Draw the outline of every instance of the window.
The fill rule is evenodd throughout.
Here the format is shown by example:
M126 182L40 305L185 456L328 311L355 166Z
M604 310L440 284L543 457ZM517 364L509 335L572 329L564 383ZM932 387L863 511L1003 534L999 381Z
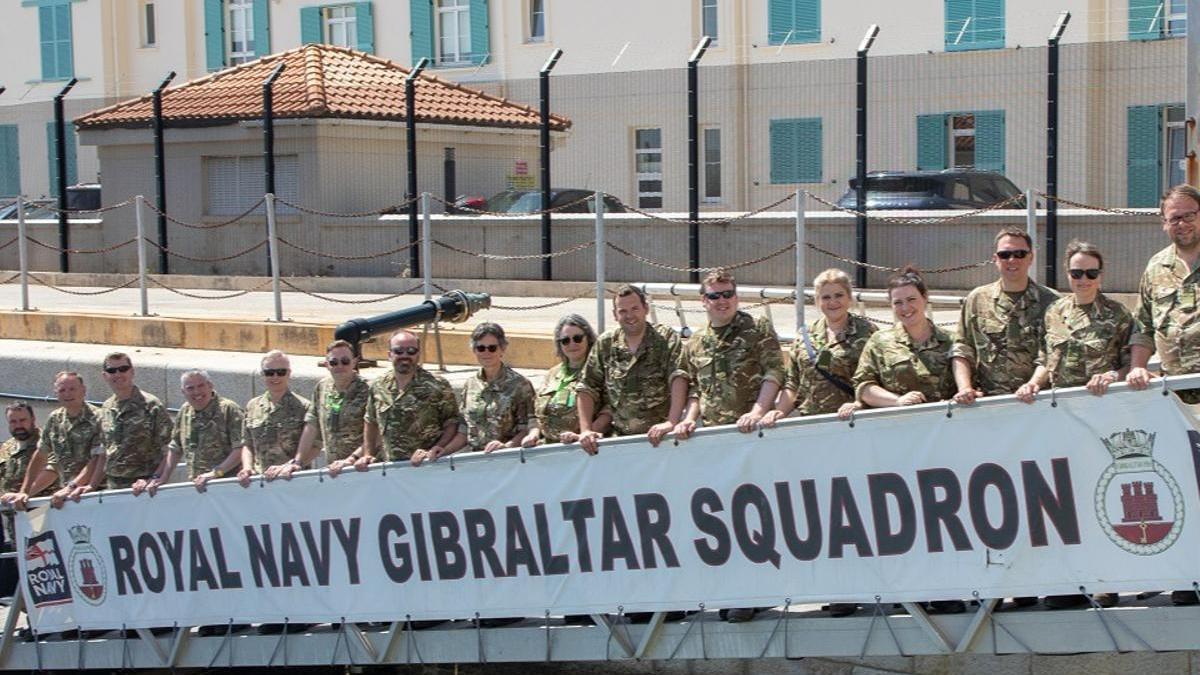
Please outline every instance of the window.
M717 0L701 0L701 30L703 36L707 36L711 38L710 46L716 46L718 38L718 23Z
M637 202L639 208L652 209L663 207L662 141L661 128L635 129L635 178L637 186Z
M39 24L39 37L43 80L66 80L74 77L73 61L71 1L66 0L58 2L41 4L38 8Z
M719 128L705 128L703 132L703 187L702 200L707 203L720 203L722 196L721 173L721 132Z
M1127 109L1127 205L1131 207L1156 207L1160 196L1166 187L1186 182L1186 162L1184 108L1181 104L1132 106Z
M156 46L156 36L155 7L153 2L147 1L142 3L140 15L140 23L141 47L152 47Z
M459 65L469 63L471 55L470 0L437 0L438 50L438 64L443 65Z
M302 44L321 43L356 49L368 53L374 53L374 23L372 2L357 2L346 4L304 7L300 9L301 21L301 40Z
M253 0L228 0L228 18L229 52L228 65L237 65L254 60L256 56L254 34L254 21Z
M56 125L54 121L46 122L47 150L49 186L48 194L57 196L58 182L57 145ZM66 183L69 187L77 182L76 135L73 123L66 122L64 126L66 170Z
M770 45L781 45L819 42L821 38L820 17L820 0L768 0L768 40Z
M238 157L203 157L206 178L205 215L214 216L230 216L240 214L264 196L265 188L264 164L262 156L242 156ZM298 155L277 155L275 161L275 179L277 195L281 198L293 202L298 202ZM277 214L294 214L295 210L282 204L277 204ZM255 213L265 213L264 207L260 207Z
M357 22L355 8L351 6L331 6L323 9L323 42L330 45L354 48L357 43Z
M458 67L469 65L481 65L487 62L490 56L489 0L411 0L409 4L411 31L410 35L411 57L414 64L424 57L437 66ZM527 19L531 21L529 28L532 34L535 4L542 6L541 19L542 40L545 39L545 1L522 0L523 6L531 11Z
M1183 106L1168 106L1164 112L1165 123L1164 154L1166 159L1164 173L1164 186L1175 186L1186 182L1186 132L1184 118L1185 111Z
M1005 173L1005 112L1001 111L979 111L944 113L917 116L917 170L940 170L950 168L968 168Z
M946 51L960 51L984 49L1002 49L1005 45L1005 0L945 0L944 41Z
M823 181L823 160L822 119L818 118L772 119L769 126L770 143L770 181L773 184L818 183Z
M1186 35L1187 23L1187 0L1129 0L1128 29L1130 40L1148 40L1166 37L1180 37Z
M20 194L20 160L18 142L18 125L0 125L0 197L12 197Z
M545 40L546 21L545 4L545 0L528 0L529 14L528 18L529 24L527 43L539 43Z
M951 160L949 168L975 168L976 152L975 116L971 114L950 115L950 154Z

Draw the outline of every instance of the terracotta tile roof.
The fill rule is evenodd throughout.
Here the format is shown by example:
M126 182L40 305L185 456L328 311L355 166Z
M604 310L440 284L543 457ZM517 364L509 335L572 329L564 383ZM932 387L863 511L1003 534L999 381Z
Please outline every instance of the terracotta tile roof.
M203 77L163 91L163 113L166 124L173 127L202 126L262 118L262 84L280 61L287 64L272 88L275 119L300 118L346 118L400 121L405 119L404 81L410 70L387 60L354 50L326 45L309 44ZM499 98L423 73L415 85L417 122L509 128L538 128L539 120L537 109ZM151 96L147 95L88 113L74 120L80 129L148 126L152 119ZM571 121L561 116L551 116L551 129L562 131L570 127Z

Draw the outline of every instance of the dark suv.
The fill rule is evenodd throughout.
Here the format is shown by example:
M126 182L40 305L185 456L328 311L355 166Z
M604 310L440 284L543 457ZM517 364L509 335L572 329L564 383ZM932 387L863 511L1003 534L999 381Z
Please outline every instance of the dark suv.
M476 199L468 198L460 200L457 205L491 212L520 214L538 211L541 205L541 192L537 190L507 190L482 201ZM592 201L586 199L594 194L594 190L564 188L551 190L551 208L563 207L556 212L563 213L594 213L595 209ZM604 201L606 213L624 213L625 209L619 200L605 192Z
M995 172L958 169L939 171L884 171L872 172L867 175L866 209L871 210L891 209L903 210L979 209L1022 195L1022 191L1003 175ZM857 209L856 193L858 178L850 178L848 189L837 203L842 208ZM1025 208L1024 198L1013 201L1007 208Z

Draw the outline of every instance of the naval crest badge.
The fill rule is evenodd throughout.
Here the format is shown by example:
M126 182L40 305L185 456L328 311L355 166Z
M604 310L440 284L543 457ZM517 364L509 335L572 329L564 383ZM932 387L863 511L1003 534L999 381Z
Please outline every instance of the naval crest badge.
M1123 550L1138 555L1155 555L1171 547L1179 537L1184 523L1184 502L1180 486L1164 466L1152 458L1156 434L1141 430L1126 429L1101 439L1114 460L1101 475L1095 490L1095 508L1099 524L1111 541Z
M106 597L106 570L100 554L91 543L91 531L89 526L78 524L67 529L74 546L69 555L69 568L73 584L86 603L95 606L102 604Z

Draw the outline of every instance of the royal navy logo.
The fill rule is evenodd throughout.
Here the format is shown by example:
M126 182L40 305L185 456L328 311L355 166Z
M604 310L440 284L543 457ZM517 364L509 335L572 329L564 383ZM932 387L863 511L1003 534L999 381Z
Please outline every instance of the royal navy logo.
M68 603L72 602L72 595L54 530L25 539L24 559L26 572L26 581L32 605L37 608Z
M74 545L70 554L69 567L73 584L86 603L96 606L102 604L106 597L106 571L99 553L90 542L91 534L89 526L76 525L67 529Z
M1101 439L1114 461L1102 474L1095 490L1095 508L1100 526L1112 542L1124 550L1137 555L1155 555L1171 547L1178 538L1184 524L1184 505L1181 489L1172 475L1152 457L1155 434L1140 430L1125 430Z

